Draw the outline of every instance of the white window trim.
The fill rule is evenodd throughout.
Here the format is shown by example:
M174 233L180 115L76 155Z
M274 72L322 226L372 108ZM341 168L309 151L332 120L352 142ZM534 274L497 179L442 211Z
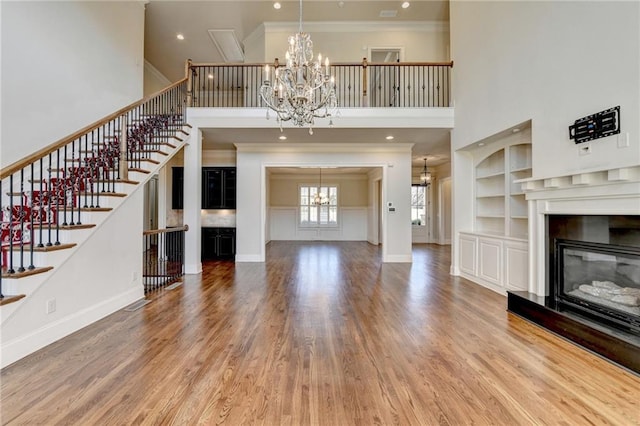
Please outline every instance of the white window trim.
M428 196L429 194L428 187L424 187L425 195L424 199L425 223L424 223L420 225L416 225L412 223L412 228L417 229L423 229L427 227L426 218L427 216L428 218ZM410 203L410 210L412 214L414 209L414 204ZM413 189L413 187L422 187L424 186L418 185L411 185Z
M300 213L301 209L300 200L300 192L302 187L311 187L318 188L318 183L299 183L297 190L297 198L298 200L296 208L296 214L297 218L296 220L298 228L304 230L321 228L324 229L339 229L341 225L341 209L340 204L341 192L339 184L324 181L322 186L331 187L337 187L336 220L336 224L325 224L315 223L303 224L300 219Z

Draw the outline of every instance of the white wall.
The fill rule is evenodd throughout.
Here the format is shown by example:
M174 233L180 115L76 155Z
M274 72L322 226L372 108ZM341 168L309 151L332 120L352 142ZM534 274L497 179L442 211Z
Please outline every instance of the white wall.
M369 48L404 48L404 61L449 61L449 33L447 24L436 22L401 22L393 23L371 22L304 22L304 31L310 33L314 46L314 53L329 57L331 61L357 63L369 55ZM268 22L255 30L247 39L245 46L247 58L260 62L265 61L271 62L277 57L283 63L289 35L298 32L298 23L280 23Z
M405 144L382 145L332 144L319 144L291 145L284 146L276 144L237 144L238 149L237 166L238 170L237 229L237 261L254 261L261 262L265 260L266 184L266 171L267 167L290 166L308 166L381 167L383 171L383 203L393 203L394 212L385 211L383 218L384 229L383 262L411 262L410 189L410 153L411 145Z
M1 48L2 124L2 165L6 166L141 98L143 94L144 1L120 2L65 1L45 2L33 2L3 1L1 19L2 44Z
M144 97L148 96L160 91L169 86L173 83L168 79L158 70L149 62L146 59L144 62Z
M3 367L30 353L47 345L144 297L142 281L142 240L143 220L142 209L144 201L142 184L110 215L81 246L74 248L74 252L66 262L47 273L47 282L19 302L21 306L2 325L2 362ZM47 300L56 300L56 311L50 314L45 311ZM20 285L28 286L31 279L37 276L20 279Z
M623 167L640 163L640 24L640 3L604 1L546 2L511 1L507 2L453 1L451 5L451 39L453 67L453 83L456 123L452 136L452 149L456 150L516 124L532 119L534 177L552 177L578 170L602 169L613 165ZM620 104L622 131L629 134L630 147L618 149L616 135L591 142L593 154L584 156L578 155L578 147L568 137L568 127L574 120Z

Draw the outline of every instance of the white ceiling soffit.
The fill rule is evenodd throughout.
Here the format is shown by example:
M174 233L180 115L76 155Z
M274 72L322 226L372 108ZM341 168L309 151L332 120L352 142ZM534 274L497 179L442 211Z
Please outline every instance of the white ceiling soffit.
M222 56L225 62L230 63L235 63L244 62L244 53L233 29L210 29L208 32L214 44Z

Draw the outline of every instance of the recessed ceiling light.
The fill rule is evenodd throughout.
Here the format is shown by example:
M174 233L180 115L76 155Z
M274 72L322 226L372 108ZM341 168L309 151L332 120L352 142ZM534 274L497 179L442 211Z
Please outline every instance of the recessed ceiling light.
M512 131L514 133L516 133L520 131L520 129L518 128L513 128Z
M484 142L480 142L479 144L478 142L478 146L482 147L483 146L486 144Z
M279 140L285 140L288 138L284 135L280 135L282 136L279 136Z
M213 79L214 77L214 75L210 73L209 72L208 77L209 79Z
M386 136L386 140L393 140L394 138L394 136L390 135L388 136Z
M273 5L274 9L278 10L282 7L281 6L280 2L274 2L275 3Z
M402 8L405 9L409 7L410 6L410 2L406 1L402 3Z
M178 33L176 36L177 39L180 40L184 40L185 38L183 34L182 33Z

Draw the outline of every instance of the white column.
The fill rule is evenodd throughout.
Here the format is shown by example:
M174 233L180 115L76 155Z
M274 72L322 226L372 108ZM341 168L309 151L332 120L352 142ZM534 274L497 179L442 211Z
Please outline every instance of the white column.
M184 149L184 194L183 223L189 226L189 230L185 234L185 270L186 274L197 274L202 272L201 253L201 192L202 174L201 170L202 166L202 133L199 127L193 127L189 143Z
M162 229L166 228L167 224L167 208L168 210L167 201L167 172L168 166L166 165L159 170L158 175L158 181L157 202L158 220L157 225L157 229Z

